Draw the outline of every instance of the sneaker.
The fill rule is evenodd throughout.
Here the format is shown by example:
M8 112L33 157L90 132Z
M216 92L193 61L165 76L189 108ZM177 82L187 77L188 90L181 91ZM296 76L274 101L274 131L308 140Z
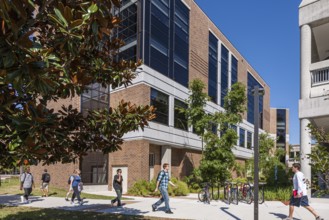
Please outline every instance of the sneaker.
M156 206L154 205L152 205L152 211L155 212L156 210Z
M316 220L325 220L319 216L318 217L317 215Z
M115 201L111 200L111 206L113 206L114 202Z
M72 205L76 204L72 201L69 203Z
M164 212L168 214L172 214L174 213L170 210L166 210L168 211L166 211Z
M69 199L67 198L64 199L67 201L69 201Z

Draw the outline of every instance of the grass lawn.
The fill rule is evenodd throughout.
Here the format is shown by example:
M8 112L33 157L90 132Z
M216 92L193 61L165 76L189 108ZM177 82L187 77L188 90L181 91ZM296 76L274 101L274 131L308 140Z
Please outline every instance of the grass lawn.
M17 178L10 178L12 179L7 179L6 181L1 183L0 190L0 195L12 194L13 195L22 195L24 191L19 190L19 179ZM49 191L49 196L58 197L65 197L68 189L64 189L53 187L50 184ZM93 199L104 199L109 200L114 198L110 196L97 195L95 195L84 193L82 192L81 196L82 198ZM36 186L33 190L31 194L33 196L42 196L42 193L39 187L41 186ZM125 197L121 199L125 200Z
M141 219L158 220L164 220L164 218L147 217L141 216L133 216L114 214L90 212L60 210L58 209L46 209L26 207L8 207L0 205L0 219L3 220L45 220L43 219L52 220L69 220L80 219L111 220L137 220Z

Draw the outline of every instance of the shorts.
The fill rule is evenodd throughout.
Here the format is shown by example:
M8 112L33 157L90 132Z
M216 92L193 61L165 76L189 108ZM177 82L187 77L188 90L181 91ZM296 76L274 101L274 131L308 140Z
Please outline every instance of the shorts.
M40 188L43 189L48 189L48 187L49 183L43 182Z
M305 207L303 206L309 206L308 196L307 198L307 196L303 196L299 198L294 198L294 196L292 196L290 200L290 205L293 206L299 207L301 206Z

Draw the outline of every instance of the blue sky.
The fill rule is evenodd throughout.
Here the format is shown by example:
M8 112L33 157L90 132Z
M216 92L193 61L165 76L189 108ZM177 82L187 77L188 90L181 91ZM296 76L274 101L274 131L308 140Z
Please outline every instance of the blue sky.
M270 99L271 107L278 108L289 108L290 112L290 144L299 144L299 132L298 103L300 87L300 39L298 21L298 7L302 0L199 0L195 0L200 7L216 25L235 47L262 77L270 87L271 94Z

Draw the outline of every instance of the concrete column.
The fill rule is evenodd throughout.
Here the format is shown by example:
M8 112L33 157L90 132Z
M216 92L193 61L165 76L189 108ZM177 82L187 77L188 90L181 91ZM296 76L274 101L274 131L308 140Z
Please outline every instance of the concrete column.
M300 27L301 33L301 64L300 68L301 73L300 76L301 80L300 85L300 99L309 99L311 87L311 74L309 70L310 69L312 52L311 44L312 40L312 33L310 25L304 25ZM311 137L309 132L307 126L310 122L307 118L301 118L300 121L300 136L301 158L301 170L304 174L307 180L311 181L311 168L309 164L309 160L307 158L307 154L311 153ZM309 196L311 191L309 188L308 192Z
M311 136L307 127L307 125L311 122L307 119L301 119L300 122L300 148L301 146L300 152L301 166L301 170L304 174L306 179L310 181L311 181L311 167L309 164L310 160L307 157L307 155L311 153ZM309 188L308 193L309 197L311 192L311 191Z
M301 30L301 64L300 68L301 73L300 78L301 76L300 93L300 98L303 99L308 99L310 94L311 84L311 74L309 70L310 70L311 58L312 53L311 46L312 37L312 33L311 29L309 25L304 25L300 28Z
M169 98L169 127L174 127L174 112L175 108L174 103L174 96L170 95Z
M168 163L170 165L169 172L171 175L171 165L172 159L171 152L172 154L171 146L161 146L161 170L162 168L164 163Z

